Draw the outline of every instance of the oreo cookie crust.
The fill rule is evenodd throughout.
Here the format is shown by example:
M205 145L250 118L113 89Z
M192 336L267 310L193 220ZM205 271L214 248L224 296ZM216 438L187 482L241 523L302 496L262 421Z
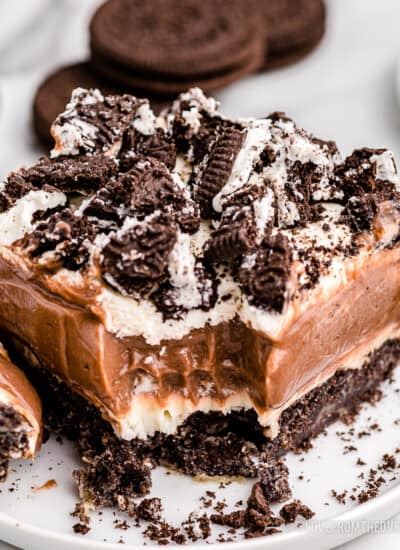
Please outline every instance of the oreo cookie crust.
M278 462L281 457L290 452L300 453L309 450L312 440L338 419L349 424L353 422L363 402L376 404L381 397L380 384L389 379L400 358L400 340L388 341L367 359L361 369L339 371L325 382L291 405L280 419L280 435L272 440L267 437L251 411L238 410L226 415L214 412L198 412L189 417L176 434L169 435L158 433L144 441L136 439L129 441L120 440L94 407L51 374L26 365L26 370L43 398L45 422L48 429L66 436L75 442L85 467L75 474L82 499L96 507L113 506L125 511L128 500L146 495L152 486L151 471L155 465L169 466L189 476L242 476L248 478L260 477L268 495L269 502L285 501L290 495L285 466Z
M326 8L323 0L260 0L259 5L265 19L265 23L268 29L268 49L266 56L265 68L269 69L287 65L300 59L314 49L324 35L326 19Z
M33 126L36 133L42 143L47 147L51 147L53 143L50 133L50 129L51 125L59 113L63 111L71 96L72 91L77 87L92 88L100 88L105 94L115 94L132 93L132 89L128 86L119 84L103 77L96 72L90 62L86 61L62 67L49 75L46 78L39 87L35 95L33 103ZM155 111L160 111L168 104L167 100L158 99L154 101L152 105Z

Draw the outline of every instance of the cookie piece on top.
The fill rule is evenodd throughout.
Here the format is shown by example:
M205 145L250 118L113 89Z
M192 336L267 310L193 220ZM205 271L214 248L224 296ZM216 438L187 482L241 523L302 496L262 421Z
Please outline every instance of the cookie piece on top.
M104 93L113 94L134 93L131 87L119 84L100 75L95 71L92 65L89 61L85 61L70 65L60 68L48 75L40 85L36 92L33 103L33 126L36 133L42 143L48 148L53 147L53 142L50 132L51 125L60 112L64 110L66 104L70 98L73 90L79 87L88 88L100 88ZM168 99L159 98L152 97L152 107L156 112L160 112L169 103Z

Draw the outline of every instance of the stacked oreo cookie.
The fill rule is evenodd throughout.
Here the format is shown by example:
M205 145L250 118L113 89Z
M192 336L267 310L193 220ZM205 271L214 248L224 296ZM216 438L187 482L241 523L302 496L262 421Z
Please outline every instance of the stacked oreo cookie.
M201 0L109 0L99 6L90 23L90 38L91 60L62 68L47 78L37 91L34 103L34 127L39 138L48 146L50 125L67 101L73 89L80 86L86 88L99 88L107 93L116 94L126 93L150 98L154 109L158 112L178 94L193 86L199 86L209 93L254 72L283 66L298 60L312 50L324 35L326 14L324 0Z
M93 63L100 73L121 83L147 91L165 94L178 94L195 84L206 90L220 88L259 68L264 56L264 39L261 20L253 15L247 16L248 7L245 2L234 0L186 0L182 3L175 0L153 0L146 2L139 0L110 0L103 4L93 17L90 28L92 59Z
M296 62L309 53L318 45L325 32L326 9L323 0L260 0L262 14L268 30L268 50L265 60L265 68L269 69L281 67Z

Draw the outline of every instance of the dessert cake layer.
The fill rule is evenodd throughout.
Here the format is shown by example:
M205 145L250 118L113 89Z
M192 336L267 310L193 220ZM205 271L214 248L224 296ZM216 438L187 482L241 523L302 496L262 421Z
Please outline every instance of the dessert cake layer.
M118 438L107 422L102 419L97 409L47 372L40 369L27 369L43 399L45 420L51 430L64 434L76 442L78 450L87 467L76 476L79 484L82 497L96 506L125 506L130 498L146 494L151 486L151 466L157 464L168 465L190 475L208 476L223 475L253 477L261 475L266 468L270 469L282 455L290 451L300 451L308 448L311 440L319 434L330 424L339 419L349 424L363 401L375 403L380 398L380 384L389 378L400 359L400 340L390 340L368 357L361 368L337 372L325 382L287 408L280 418L280 435L273 439L266 438L254 412L239 410L226 415L219 413L196 413L188 418L175 435L168 435L159 433L145 441L139 440L125 441Z
M196 88L181 96L157 119L146 101L129 96L103 96L99 91L78 89L51 129L56 143L50 159L43 158L35 165L10 174L0 193L0 327L19 342L30 362L42 365L95 405L123 439L145 438L159 432L172 435L194 412L252 410L269 437L278 436L281 416L290 405L341 370L359 369L368 355L391 339L399 338L399 181L392 154L386 150L361 149L344 159L333 142L325 142L306 133L280 112L263 119L230 120L222 116L215 101Z
M6 352L0 343L0 482L5 480L8 469L8 464L11 459L33 458L40 447L42 435L42 416L41 403L36 392L24 374L10 361Z
M261 425L267 428L269 435L276 435L280 413L291 403L341 369L359 367L370 352L378 348L388 339L400 337L400 248L394 248L366 258L361 266L348 260L346 277L339 288L302 312L294 312L292 321L274 339L261 335L235 320L192 331L180 340L165 341L159 346L150 345L141 337L119 338L107 331L99 318L86 307L69 302L52 294L41 285L39 277L21 276L21 269L0 257L0 326L10 335L16 337L25 348L25 355L30 361L55 373L77 391L99 406L124 438L145 437L159 431L173 434L187 416L197 411L228 411L240 408L256 410ZM16 294L19 298L18 307L14 306Z

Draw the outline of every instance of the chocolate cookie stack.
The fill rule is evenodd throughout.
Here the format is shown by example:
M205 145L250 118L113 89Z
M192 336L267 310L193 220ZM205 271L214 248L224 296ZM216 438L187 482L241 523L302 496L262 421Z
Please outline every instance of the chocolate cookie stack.
M72 91L75 87L98 88L110 94L129 93L136 96L149 97L156 112L161 110L179 93L193 86L199 86L206 91L214 91L256 71L280 67L296 61L312 50L324 35L326 13L323 0L251 0L247 3L240 0L164 0L108 0L99 7L92 19L90 26L91 60L62 68L48 77L38 89L34 102L34 127L41 141L49 146L49 131L51 123L64 106Z
M316 47L324 35L325 29L326 11L324 3L320 0L260 0L261 7L268 31L268 47L265 68L270 69L284 66L296 62L309 53Z
M92 62L100 73L125 85L162 94L177 94L195 84L209 90L222 87L259 68L264 54L264 37L260 20L253 16L246 16L247 5L237 0L186 0L182 3L175 0L153 0L145 3L141 0L111 0L102 5L93 18L90 27Z

